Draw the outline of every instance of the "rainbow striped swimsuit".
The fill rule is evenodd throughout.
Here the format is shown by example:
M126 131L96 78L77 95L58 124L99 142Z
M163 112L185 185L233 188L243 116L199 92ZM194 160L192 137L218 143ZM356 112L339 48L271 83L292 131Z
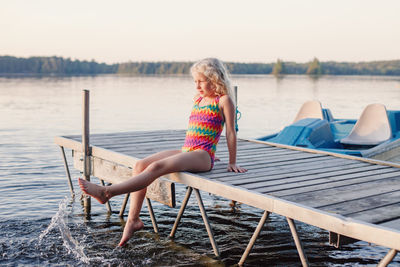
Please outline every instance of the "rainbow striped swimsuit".
M194 151L200 149L207 151L210 156L211 160L211 168L213 167L215 158L216 147L223 129L224 123L223 117L220 111L219 105L219 101L220 97L218 95L211 104L204 106L200 107L199 104L203 97L200 97L196 100L192 109L191 114L189 120L189 124L184 144L181 151L185 152Z

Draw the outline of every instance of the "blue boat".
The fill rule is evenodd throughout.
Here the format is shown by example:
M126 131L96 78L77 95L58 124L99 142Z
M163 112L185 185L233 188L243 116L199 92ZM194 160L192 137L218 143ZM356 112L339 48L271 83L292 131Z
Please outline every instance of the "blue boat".
M337 119L333 117L330 110L322 107L320 101L307 101L300 109L293 123L286 127L281 131L277 133L257 138L258 140L294 146L333 152L356 156L380 159L381 160L389 160L400 155L400 111L396 110L387 110L383 104L369 104L363 111L359 119Z

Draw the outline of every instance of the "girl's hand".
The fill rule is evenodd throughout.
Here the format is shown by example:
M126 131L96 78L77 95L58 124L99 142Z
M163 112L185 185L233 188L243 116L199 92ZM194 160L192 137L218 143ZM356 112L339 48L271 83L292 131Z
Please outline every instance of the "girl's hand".
M230 172L243 173L247 171L247 169L241 167L235 164L228 164L227 170Z

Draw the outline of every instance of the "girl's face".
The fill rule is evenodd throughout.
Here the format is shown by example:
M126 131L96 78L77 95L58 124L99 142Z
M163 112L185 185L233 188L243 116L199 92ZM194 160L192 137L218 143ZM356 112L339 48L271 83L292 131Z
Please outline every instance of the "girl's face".
M214 97L216 96L215 91L215 87L204 74L196 72L195 71L192 75L195 83L196 84L196 88L201 97Z

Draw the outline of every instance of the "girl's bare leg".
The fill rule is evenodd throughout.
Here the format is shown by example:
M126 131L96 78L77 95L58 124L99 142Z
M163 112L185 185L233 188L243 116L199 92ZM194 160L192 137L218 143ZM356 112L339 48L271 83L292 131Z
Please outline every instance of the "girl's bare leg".
M106 187L101 186L88 182L82 178L78 178L78 182L80 187L83 192L93 197L102 204L106 203L112 196L108 192ZM170 156L175 154L180 153L180 150L168 150L166 151L162 151L149 156L139 161L135 164L133 172L133 176L140 174L149 165L153 162ZM128 193L130 192L125 192Z
M126 243L132 236L136 231L141 230L144 226L144 225L140 218L140 213L144 198L145 198L146 192L146 188L132 193L130 193L130 197L131 197L128 217L124 229L122 237L120 241L119 246L124 246Z
M104 187L93 184L83 179L79 179L79 184L81 188L86 194L90 195L96 199L101 203L105 203L110 198L117 195L138 191L145 188L157 178L163 175L175 172L184 171L208 171L211 167L211 160L207 152L203 150L197 150L190 152L180 152L178 153L151 163L144 171L137 175L122 183Z
M120 241L119 246L124 246L126 243L132 236L135 232L143 228L144 225L140 218L140 213L143 202L146 195L147 188L143 189L132 193L130 193L130 206L129 210L128 217L124 230L123 235ZM180 152L179 150L165 151L157 153L139 161L135 166L133 173L134 176L142 172L149 165L153 162L172 155L176 154Z
M79 180L79 184L82 190L87 194L92 196L97 199L100 203L104 203L113 196L133 192L131 200L128 218L119 246L123 246L132 236L134 232L142 228L143 224L139 217L140 211L146 192L146 187L157 178L163 175L174 172L183 171L208 171L211 167L211 159L207 152L203 150L199 150L191 152L181 152L177 150L173 151L166 151L158 153L137 163L134 170L139 174L122 183L104 187L93 184L85 180Z
M141 173L122 183L104 187L98 186L85 180L79 180L80 187L85 193L94 197L102 203L104 203L113 196L126 193L133 192L131 200L131 205L128 218L128 221L124 229L124 233L119 245L122 246L130 239L134 232L142 228L143 224L139 217L140 210L145 194L146 187L157 178L166 174L181 171L208 171L211 167L211 160L207 152L202 150L198 150L192 152L168 151L155 154L151 161L149 159L150 164L143 164L143 166L147 165Z

